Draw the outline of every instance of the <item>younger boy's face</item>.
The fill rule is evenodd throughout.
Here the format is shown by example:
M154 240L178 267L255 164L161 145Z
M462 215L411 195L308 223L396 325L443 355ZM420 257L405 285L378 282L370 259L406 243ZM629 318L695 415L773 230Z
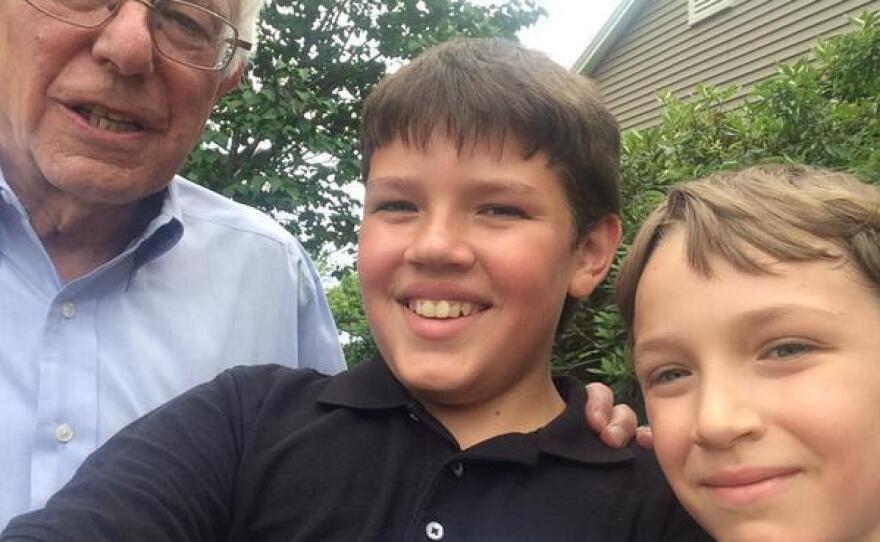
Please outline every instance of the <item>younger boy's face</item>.
M366 191L364 216L360 231L358 265L365 310L378 345L392 371L421 401L446 405L472 405L516 393L528 394L527 387L547 384L547 363L565 294L583 298L601 281L617 243L619 227L615 217L604 219L577 247L564 188L542 153L525 160L511 144L499 158L497 149L480 145L460 153L444 138L434 138L426 151L396 141L377 150L373 156Z
M727 542L777 541L851 541L880 539L880 308L877 294L865 285L851 267L837 262L773 263L774 274L745 274L718 257L710 259L714 277L706 278L692 270L684 260L683 235L679 230L664 240L651 257L637 289L634 329L634 359L655 437L655 448L665 473L684 505L718 538Z

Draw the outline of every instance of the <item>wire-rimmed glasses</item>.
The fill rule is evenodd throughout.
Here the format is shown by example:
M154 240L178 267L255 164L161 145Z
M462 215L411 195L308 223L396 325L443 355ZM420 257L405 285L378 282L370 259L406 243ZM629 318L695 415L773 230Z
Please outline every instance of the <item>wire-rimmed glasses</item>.
M218 71L223 70L228 66L238 48L249 50L252 45L248 42L238 39L238 33L235 27L229 20L205 7L194 3L181 0L135 0L149 7L149 30L157 51L167 58L197 69ZM45 14L59 20L81 28L92 29L104 25L118 13L125 0L25 0L32 7Z

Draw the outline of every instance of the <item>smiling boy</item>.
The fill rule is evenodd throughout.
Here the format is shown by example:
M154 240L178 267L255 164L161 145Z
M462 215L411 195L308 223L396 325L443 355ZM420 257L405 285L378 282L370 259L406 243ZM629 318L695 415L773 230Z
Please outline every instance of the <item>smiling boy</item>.
M358 263L365 310L382 356L335 377L275 367L235 369L192 391L125 429L90 459L74 480L41 511L13 521L3 540L100 540L381 541L683 541L708 539L676 503L652 457L636 450L607 448L584 426L584 387L570 378L551 379L549 364L554 337L577 299L587 296L605 276L620 238L617 189L619 132L592 85L538 54L502 40L471 40L440 45L385 80L372 93L363 111L365 206L360 235Z
M648 219L633 244L618 279L618 302L629 331L635 369L644 393L656 451L668 480L684 505L721 542L875 542L880 540L880 425L880 332L880 190L845 174L798 166L763 166L714 176L672 188L666 201Z

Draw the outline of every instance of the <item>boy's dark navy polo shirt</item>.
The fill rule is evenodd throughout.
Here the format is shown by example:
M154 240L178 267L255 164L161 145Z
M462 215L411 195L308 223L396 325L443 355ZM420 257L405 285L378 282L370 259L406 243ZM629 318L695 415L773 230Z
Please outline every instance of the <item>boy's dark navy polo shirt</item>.
M176 542L187 541L294 542L407 541L489 542L608 541L682 541L710 539L684 513L670 492L651 455L638 450L609 450L585 427L583 386L571 379L557 379L556 385L568 405L563 414L537 433L501 435L462 452L448 432L408 394L379 359L332 377L275 366L236 368L192 390L123 430L85 463L72 482L41 510L13 520L1 540Z

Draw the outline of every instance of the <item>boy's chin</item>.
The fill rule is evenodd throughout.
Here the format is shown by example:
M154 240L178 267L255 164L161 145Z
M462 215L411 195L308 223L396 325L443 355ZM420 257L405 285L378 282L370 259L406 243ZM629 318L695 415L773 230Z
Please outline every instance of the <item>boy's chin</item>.
M391 371L400 382L415 398L424 403L451 406L463 407L478 401L480 397L478 380L464 362L446 359L442 359L446 356L431 356L421 355L416 362L399 362L387 361Z

